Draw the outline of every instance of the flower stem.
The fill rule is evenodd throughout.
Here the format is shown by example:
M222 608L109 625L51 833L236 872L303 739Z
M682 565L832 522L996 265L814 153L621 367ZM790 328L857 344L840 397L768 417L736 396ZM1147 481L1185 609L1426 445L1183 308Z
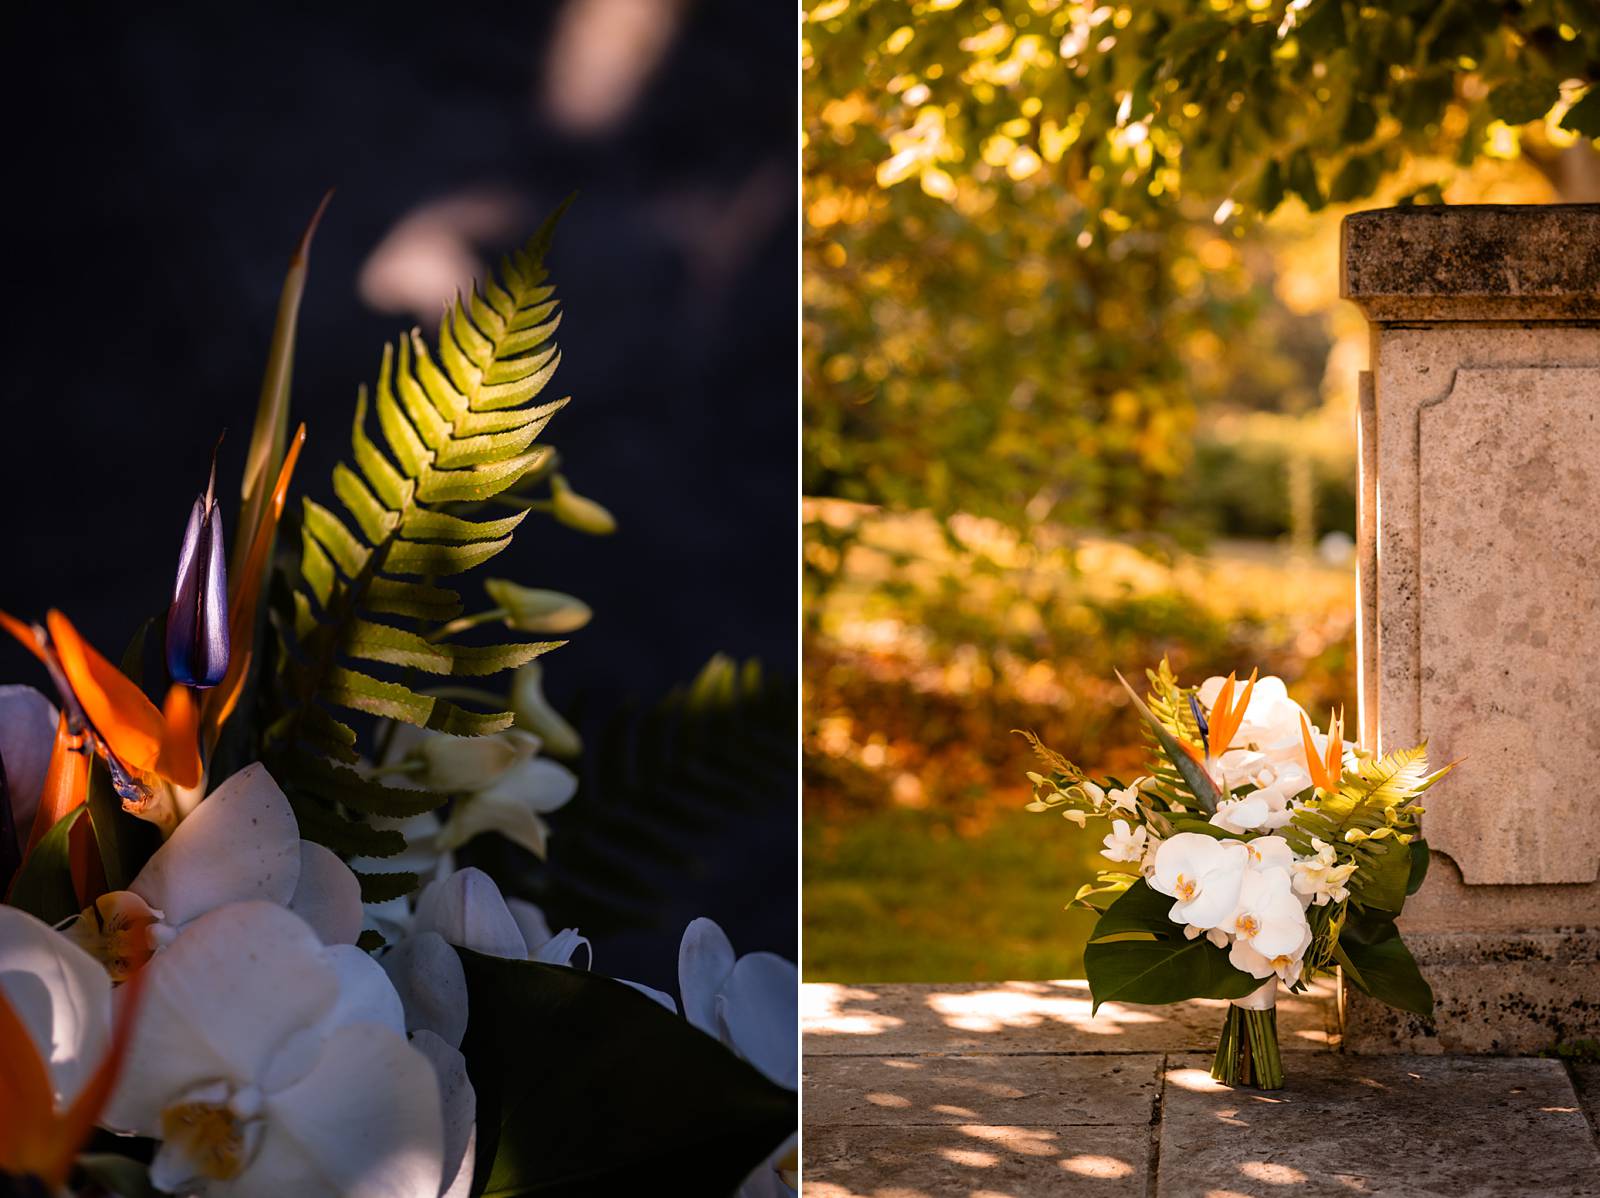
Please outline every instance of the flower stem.
M1275 1007L1261 1012L1230 1005L1211 1070L1211 1077L1227 1085L1250 1087L1263 1090L1281 1089L1283 1083L1283 1072L1277 1032Z

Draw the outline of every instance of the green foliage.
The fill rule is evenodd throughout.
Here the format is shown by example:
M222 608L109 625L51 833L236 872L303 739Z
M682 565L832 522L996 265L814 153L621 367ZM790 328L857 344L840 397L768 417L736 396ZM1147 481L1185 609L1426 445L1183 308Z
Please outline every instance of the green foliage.
M482 676L519 666L555 646L550 642L465 646L444 643L436 626L460 613L460 596L435 580L475 568L505 549L529 505L509 497L516 514L496 519L469 518L482 503L512 492L551 465L552 451L532 444L565 400L534 404L560 361L554 337L561 315L543 262L559 209L525 246L502 262L500 272L446 308L433 354L416 330L385 350L372 405L388 452L368 433L366 390L358 398L352 434L352 460L335 467L332 486L345 515L308 498L303 503L300 566L279 609L280 659L275 715L265 737L268 764L294 800L304 835L347 855L389 856L404 845L397 834L353 821L344 815L401 817L437 806L445 796L391 787L356 772L356 733L338 709L397 720L456 735L485 735L510 726L512 712L473 712L416 686L414 675ZM363 878L368 901L411 889L410 874ZM385 665L405 671L399 678L382 676Z
M711 865L704 859L705 834L792 802L798 783L794 745L795 689L789 678L768 678L754 659L741 663L721 654L714 656L687 686L678 687L649 709L617 712L586 737L582 800L557 814L550 857L542 863L502 838L481 838L464 848L462 859L492 872L506 892L536 901L555 921L597 935L642 928L664 929L683 877L703 874Z
M810 3L804 58L806 493L948 514L964 510L1022 526L1046 520L1127 530L1184 525L1193 499L1183 490L1197 402L1239 399L1239 390L1284 393L1279 367L1294 358L1279 345L1250 341L1268 300L1232 243L1245 228L1282 205L1352 204L1405 184L1420 199L1438 196L1454 172L1483 156L1495 121L1534 122L1570 103L1561 124L1588 137L1600 136L1600 23L1585 0L1521 0L1499 5L1430 0L1380 6L1321 0L1302 6L1169 0L1117 7L1049 2L936 6L912 0ZM1201 380L1196 345L1243 346L1226 377ZM1538 124L1518 129L1524 146L1554 156Z
M1348 980L1370 995L1389 1005L1426 1017L1431 1017L1434 999L1431 989L1402 940L1393 919L1376 912L1352 912L1340 932L1334 953Z
M692 1178L696 1193L728 1194L785 1139L797 1122L797 1096L775 1085L708 1035L622 983L576 969L492 957L459 949L466 973L471 1017L462 1047L477 1100L477 1153L472 1194L501 1198L523 1195L577 1195L654 1191L665 1178Z
M86 815L88 807L80 805L57 821L32 849L14 879L6 902L26 911L48 924L54 925L78 913L79 908L70 870L69 836L78 819Z
M1167 916L1173 902L1141 881L1134 883L1101 917L1084 952L1084 965L1095 1007L1108 1001L1159 1005L1196 998L1234 999L1246 996L1261 985L1257 979L1232 967L1226 953L1201 936L1190 940Z
M1177 792L1179 800L1186 806L1197 804L1208 813L1215 812L1221 795L1204 766L1182 750L1173 729L1181 727L1178 704L1180 693L1173 682L1171 690L1157 690L1154 697L1163 704L1167 714L1163 716L1152 710L1119 673L1118 677L1131 700L1146 720L1147 728L1156 741L1164 758L1162 767L1171 766L1181 780L1182 789ZM1157 676L1152 673L1152 682L1157 683Z

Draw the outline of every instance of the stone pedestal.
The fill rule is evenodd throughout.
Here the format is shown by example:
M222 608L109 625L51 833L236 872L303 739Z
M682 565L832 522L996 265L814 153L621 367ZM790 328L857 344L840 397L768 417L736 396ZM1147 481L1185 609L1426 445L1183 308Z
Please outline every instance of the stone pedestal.
M1434 851L1433 870L1400 921L1408 943L1434 988L1438 1005L1433 1025L1399 1014L1347 988L1343 1004L1346 1048L1355 1051L1534 1053L1572 1039L1600 1038L1600 205L1422 207L1355 213L1344 222L1342 295L1361 306L1371 325L1371 369L1362 378L1359 586L1360 726L1365 743L1386 750L1428 737L1432 762L1463 761L1427 799L1422 829Z

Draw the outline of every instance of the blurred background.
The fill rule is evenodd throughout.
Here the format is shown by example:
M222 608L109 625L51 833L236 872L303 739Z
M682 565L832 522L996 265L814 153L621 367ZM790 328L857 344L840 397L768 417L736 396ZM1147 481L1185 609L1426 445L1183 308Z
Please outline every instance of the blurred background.
M564 0L541 4L183 4L113 9L76 3L6 5L0 87L16 120L8 141L6 371L0 505L0 608L29 617L60 606L114 659L144 616L165 610L184 523L223 428L219 473L230 529L278 295L292 247L326 188L337 190L314 244L295 364L293 415L310 426L295 489L329 502L331 468L347 450L356 387L375 380L383 343L415 323L432 332L445 299L528 234L567 193L579 193L548 258L566 309L554 395L575 397L546 432L575 487L616 514L619 532L594 539L534 518L486 573L582 596L597 617L545 663L548 695L601 746L630 703L643 712L719 652L763 661L792 714L797 632L794 586L795 93L793 18L779 7L726 0ZM596 967L674 991L677 934L697 914L719 919L739 949L795 954L793 780L788 791L698 811L693 855L677 858L636 845L571 866L598 886L643 871L652 923L596 926ZM552 865L566 861L563 844L620 842L583 809L591 786L554 819ZM45 685L33 663L11 643L0 645L0 679Z
M1165 0L1131 6L1059 0L828 0L810 4L803 32L804 212L804 972L809 980L882 982L1081 976L1081 944L1093 917L1063 907L1095 868L1100 836L1022 809L1034 760L1015 728L1029 729L1092 773L1137 774L1139 727L1111 672L1136 676L1166 655L1185 682L1260 666L1317 715L1354 700L1356 385L1367 354L1361 314L1338 299L1339 221L1349 211L1405 203L1536 203L1600 201L1600 23L1592 4L1545 0L1489 5L1420 0L1362 7L1331 0Z

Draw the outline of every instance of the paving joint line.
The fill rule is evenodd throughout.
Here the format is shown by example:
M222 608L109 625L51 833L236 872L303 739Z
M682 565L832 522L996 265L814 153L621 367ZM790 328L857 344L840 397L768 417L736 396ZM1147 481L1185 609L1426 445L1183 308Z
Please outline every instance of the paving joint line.
M1162 1054L1158 1066L1157 1086L1149 1122L1149 1142L1147 1150L1146 1198L1156 1198L1158 1191L1161 1134L1164 1115L1164 1101L1168 1063L1167 1054Z

